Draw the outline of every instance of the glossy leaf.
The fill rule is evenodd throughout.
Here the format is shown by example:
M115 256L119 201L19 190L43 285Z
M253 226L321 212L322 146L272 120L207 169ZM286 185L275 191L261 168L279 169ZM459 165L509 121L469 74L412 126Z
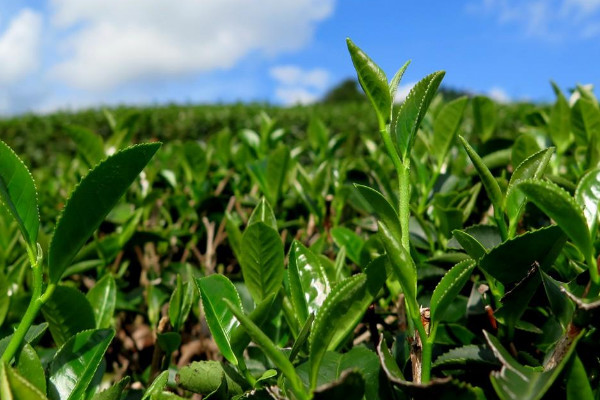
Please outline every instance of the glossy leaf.
M167 384L169 375L169 370L161 372L158 376L156 376L152 382L145 391L143 396L141 400L148 400L152 399L154 395L161 393Z
M4 400L47 400L46 396L33 385L9 366L2 362L0 365L0 397Z
M496 123L496 108L494 102L489 98L482 96L475 96L472 101L474 125L473 130L474 137L476 137L483 142L487 141L492 135L494 131Z
M72 193L66 204L56 225L50 246L48 260L50 281L54 283L58 282L76 254L103 221L105 217L116 204L153 156L160 146L160 143L133 146L121 151L108 158L94 168L79 184Z
M516 139L511 149L511 162L513 167L517 167L525 160L534 154L539 152L542 150L537 142L536 138L532 135L528 133L521 133Z
M432 153L437 162L438 166L442 165L448 152L453 144L462 121L463 116L469 97L463 96L449 102L444 105L436 117L433 126L433 135L431 145Z
M385 373L390 379L401 380L405 380L404 376L400 368L393 357L384 339L383 334L381 334L377 348L377 352L380 360L380 363Z
M506 212L512 225L517 223L526 202L526 196L520 191L516 189L518 183L528 179L541 179L554 151L554 148L547 148L536 153L527 158L517 166L511 177L506 193L506 205L505 203Z
M264 300L257 304L253 311L248 316L253 323L260 327L267 322L267 320L271 314L274 303L275 305L276 294L272 294ZM244 328L238 324L231 333L230 338L231 347L235 355L241 355L251 341L251 339Z
M245 389L248 389L248 385L240 375L238 374L227 364L215 361L201 361L199 362L193 362L189 365L181 368L178 373L178 381L184 389L207 396L220 390L223 390L222 386L224 382L225 392L230 396L234 396L242 394Z
M80 153L87 165L91 168L93 167L106 157L104 149L104 143L101 136L83 127L71 125L67 125L65 128L66 132L76 144L78 152Z
M313 328L309 338L310 348L309 352L310 370L310 384L313 389L316 385L321 361L326 351L338 348L346 337L355 327L385 282L386 276L386 256L381 256L370 263L367 267L365 273L358 274L346 279L335 286L327 298L316 316Z
M598 213L600 201L600 168L598 167L591 170L581 178L575 193L575 200L579 206L583 211L587 225L592 235L595 235L598 227Z
M131 379L128 375L118 382L107 389L102 391L95 394L92 400L120 400L123 392L129 383Z
M237 306L225 299L225 301L230 309L252 339L263 351L268 358L280 369L282 373L290 383L290 388L299 399L309 399L301 382L294 368L294 367L284 354L276 346L267 335L256 326L249 317L244 314Z
M249 219L247 224L248 226L252 225L257 222L262 222L266 225L277 231L277 222L275 216L271 207L263 196L253 211Z
M395 124L396 142L399 153L405 161L411 150L421 123L430 105L445 74L445 71L438 71L427 76L420 81L412 88L398 113Z
M468 365L475 365L498 366L500 364L489 347L481 345L467 345L452 349L438 356L432 366L435 368L453 368Z
M447 272L437 285L432 295L430 305L430 317L433 324L437 323L443 319L444 313L469 279L476 264L475 260L466 260L457 264Z
M294 241L291 246L289 257L289 264L288 268L290 291L293 305L300 323L304 324L308 317L312 313L316 313L320 308L330 291L330 285L324 269L318 256L298 241Z
M380 67L365 53L348 38L346 39L349 52L361 86L375 109L380 128L384 127L390 122L391 116L391 107L393 100L391 96L386 75Z
M540 271L542 282L548 299L553 313L563 328L563 329L567 329L568 325L572 320L574 309L574 304L568 299L566 294L562 290L561 284L544 272Z
M314 320L315 314L310 314L301 329L294 343L290 352L289 358L290 362L293 362L303 346L304 346L309 337L312 327Z
M50 400L73 400L83 398L90 383L114 335L114 331L110 329L95 329L81 332L73 336L58 350L49 366L48 392Z
M394 75L389 83L390 99L391 97L392 105L396 100L396 94L404 74L409 65L410 65L411 61L410 60L404 63L402 67L400 67Z
M37 193L33 179L29 171L25 165L9 146L0 140L0 201L17 222L22 235L32 252L37 251L37 239L40 223L38 210Z
M499 230L496 226L488 225L472 225L461 230L463 232L467 234L473 238L487 251L494 247L498 246L502 241ZM448 241L447 248L460 249L462 245L454 238Z
M567 373L567 400L595 400L586 369L578 355L574 353L570 367Z
M486 248L476 239L468 233L464 231L459 230L455 230L451 232L456 240L469 256L475 260L478 260L487 253Z
M600 110L595 102L586 98L580 98L575 104L572 109L571 120L571 126L577 142L581 145L594 144L591 138L598 138L600 135Z
M231 347L230 337L232 332L236 327L238 323L234 315L224 300L228 300L238 308L242 309L241 299L235 287L228 278L222 275L214 274L196 280L196 284L200 293L202 301L202 305L207 322L214 340L224 357L233 364L237 365L238 361Z
M557 257L565 243L566 237L560 228L556 226L551 226L537 230L529 232L509 240L492 249L479 260L479 267L501 282L506 285L520 280L528 275L537 262L542 270L549 268Z
M383 244L390 262L392 269L401 285L406 301L409 306L408 312L413 319L418 318L419 309L416 302L417 284L417 275L416 266L409 254L405 251L400 242L400 238L395 237L391 231L384 225L379 222L379 235Z
M107 274L97 282L89 291L86 296L93 308L96 324L95 328L108 328L112 326L112 320L116 304L117 290L116 284L114 279L111 274Z
M357 265L361 265L360 260L360 255L364 242L357 234L349 229L344 227L338 226L339 227L332 228L330 232L332 237L334 241L338 247L345 247L348 258Z
M503 365L501 371L492 372L490 377L494 388L499 397L503 400L513 400L516 395L519 399L526 400L536 400L541 398L546 392L557 378L573 352L581 335L575 338L559 364L555 367L549 370L541 371L519 364L501 344L497 338L485 331L484 332L485 338L496 356Z
M25 343L21 349L16 360L16 369L19 374L32 384L42 393L46 393L46 379L44 369L37 353L33 347L29 343Z
M466 141L462 136L459 136L461 142L479 175L485 189L494 207L495 213L500 213L503 209L503 205L504 199L498 183L480 157L475 151Z
M42 308L42 312L46 320L49 324L49 329L56 344L60 346L66 342L74 335L79 332L96 328L94 312L87 298L78 290L74 288L66 286L57 286L52 295Z
M396 237L400 238L402 234L397 211L385 198L381 193L376 190L366 186L355 184L355 188L359 191L360 194L370 206L372 208L373 212L382 223L386 224Z
M543 181L526 180L518 183L518 189L527 195L528 199L555 221L557 224L586 257L591 254L593 250L591 238L587 223L583 211L576 202L566 191L555 184Z
M280 290L284 274L284 254L282 241L277 231L261 222L256 222L246 228L242 237L241 249L242 255L240 262L245 283L255 302L259 302L274 293L276 293Z

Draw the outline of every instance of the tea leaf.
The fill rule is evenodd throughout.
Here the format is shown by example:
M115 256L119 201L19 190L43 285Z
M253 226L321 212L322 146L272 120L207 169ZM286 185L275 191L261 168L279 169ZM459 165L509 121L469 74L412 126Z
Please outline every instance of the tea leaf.
M114 335L114 331L110 329L97 329L80 332L73 336L58 350L50 364L49 368L48 391L50 400L73 400L83 398L90 383Z
M341 226L337 226L330 231L332 237L337 246L341 248L345 247L348 258L357 265L361 266L360 258L360 254L364 245L364 241L354 232L347 228Z
M185 322L192 307L195 298L195 294L193 284L190 282L182 283L180 274L177 277L177 285L170 299L168 313L171 324L175 331L179 331Z
M242 308L241 300L235 287L228 278L222 275L216 274L197 279L195 281L201 296L203 309L205 314L206 320L214 340L224 357L233 364L237 365L238 361L231 347L230 337L232 332L238 325L236 318L225 302L226 299L240 309Z
M501 370L492 372L490 377L494 388L499 397L503 400L512 400L515 398L526 400L536 400L541 398L550 387L559 375L565 365L569 360L581 335L574 339L568 350L558 365L550 370L541 371L519 364L501 344L497 338L484 331L484 335L495 356L499 359L503 366Z
M255 324L260 327L265 324L272 311L273 305L277 295L276 294L272 294L258 304L256 306L252 312L247 317ZM231 333L230 340L231 347L235 355L236 354L241 355L251 341L251 339L244 328L238 324Z
M488 252L483 245L467 232L460 230L453 230L452 233L457 242L458 242L469 256L475 260L478 260Z
M315 313L319 310L330 290L329 282L322 265L317 255L316 255L298 241L294 241L291 246L289 257L289 265L288 269L291 298L300 324L304 324L310 314Z
M487 141L492 135L494 131L496 123L496 110L495 103L489 98L482 96L475 96L472 101L474 126L473 127L473 136L478 137L483 142Z
M276 231L262 222L257 222L247 227L242 237L241 249L242 255L240 262L245 283L256 304L273 293L277 293L280 290L284 274L284 251L280 236Z
M60 346L67 342L71 337L79 332L95 328L96 324L93 310L91 305L87 298L78 290L74 288L66 286L57 286L54 292L42 308L42 313L49 324L49 329L56 344Z
M277 222L275 216L271 207L263 196L253 211L249 219L247 224L248 226L252 225L257 222L262 222L266 225L277 231Z
M468 102L468 97L464 96L449 102L444 105L437 115L433 125L433 136L431 144L432 154L437 162L438 166L442 165L446 156L454 141L459 128L461 124L465 109Z
M19 374L32 384L42 393L46 393L46 379L44 369L37 353L33 347L29 343L25 343L17 357L16 362L16 369Z
M496 366L500 364L489 347L481 345L465 345L467 346L458 347L450 350L438 356L432 366L435 368L438 367L446 367L451 368L471 364Z
M38 389L4 362L0 363L0 397L5 400L47 400L46 396Z
M568 101L557 86L553 82L553 85L557 98L556 102L552 108L550 114L549 131L552 142L556 145L558 154L561 154L565 152L569 146L571 133L571 112Z
M394 359L384 339L383 334L380 335L379 343L377 348L377 352L380 360L380 363L385 373L390 379L401 380L405 380L403 373Z
M598 212L600 200L600 168L598 167L589 171L581 178L574 195L576 202L583 211L588 227L593 237L595 237L598 224Z
M96 393L92 399L93 400L120 400L123 392L129 383L131 379L128 375L109 388L103 391Z
M470 145L466 141L462 136L458 136L479 175L486 191L494 207L494 212L498 214L502 213L504 199L498 183L480 157Z
M355 188L359 191L360 194L370 206L377 217L382 223L386 224L395 236L396 237L401 238L401 229L398 214L396 210L381 193L376 190L366 186L355 184Z
M157 376L156 376L152 382L145 391L143 396L141 400L150 400L156 394L161 393L167 384L169 375L169 371L164 371Z
M0 201L17 222L22 235L30 250L36 255L37 249L37 239L40 223L38 209L37 193L33 179L29 171L25 165L9 146L0 140Z
M154 143L133 146L119 152L108 158L98 165L85 177L81 181L72 193L65 206L58 221L50 244L48 260L50 282L55 283L59 281L76 254L102 222L105 217L116 204L162 144Z
M568 193L555 184L550 182L530 180L526 180L518 183L518 189L527 195L528 199L555 221L558 225L580 250L587 257L592 254L593 248L590 234L584 214L580 207Z
M348 400L362 400L365 392L365 380L360 372L353 370L347 370L342 373L339 379L315 389L313 396L313 400L345 399Z
M297 374L292 364L280 350L276 346L267 335L263 332L235 305L225 298L224 301L255 343L260 347L268 358L280 369L282 373L290 383L290 387L294 393L298 398L303 400L308 398L302 383Z
M553 313L563 328L566 329L572 318L574 310L574 304L570 301L562 290L560 283L555 280L543 271L540 271L543 285Z
M77 146L77 148L87 165L92 168L107 156L104 150L104 143L101 136L83 127L71 125L67 125L65 128L66 133L70 136Z
M397 90L400 84L404 74L406 70L411 62L409 59L402 67L400 67L394 75L389 83L390 96L392 104L396 101L396 96Z
M97 282L89 291L86 296L94 312L96 324L95 328L108 328L112 326L112 318L115 310L117 291L116 283L112 275L107 274Z
M309 340L310 346L309 356L310 368L310 384L313 389L316 385L321 361L326 351L336 349L354 328L385 282L386 274L385 270L386 256L381 256L370 263L367 267L365 273L355 275L342 281L333 288L317 314Z
M570 367L567 373L567 400L592 400L595 398L589 381L586 369L577 354L574 354Z
M444 313L450 304L460 292L470 277L471 273L475 267L476 263L474 260L466 260L457 264L447 272L437 285L432 295L430 305L430 316L432 324L436 324L443 319Z
M406 160L411 150L421 123L430 105L445 74L445 71L438 71L427 76L420 81L412 88L400 109L395 123L396 141L397 149L403 160Z
M542 150L537 142L535 137L528 133L521 133L516 139L511 149L511 162L514 167L518 166L526 159Z
M390 123L391 115L391 106L393 101L388 84L387 77L381 68L365 53L348 38L346 40L349 52L360 84L376 112L380 129Z

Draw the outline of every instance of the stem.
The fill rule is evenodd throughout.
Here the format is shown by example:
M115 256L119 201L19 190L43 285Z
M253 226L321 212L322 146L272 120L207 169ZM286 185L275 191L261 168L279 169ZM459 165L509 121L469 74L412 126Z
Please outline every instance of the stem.
M410 208L410 160L408 156L398 171L399 187L399 218L402 235L401 242L405 250L410 254L409 230Z
M421 366L422 370L421 379L421 383L425 384L429 382L431 373L432 350L433 346L433 342L432 337L427 337L422 343L422 355Z
M256 379L251 374L247 368L247 367L243 358L241 355L238 359L238 367L240 371L241 371L248 382L254 389L256 384Z
M35 320L41 308L53 293L55 288L55 284L50 284L42 295L42 284L43 274L42 267L39 261L30 255L30 261L32 261L33 285L33 291L31 299L27 309L20 323L9 342L2 356L1 360L9 364L15 355L19 350L29 329Z

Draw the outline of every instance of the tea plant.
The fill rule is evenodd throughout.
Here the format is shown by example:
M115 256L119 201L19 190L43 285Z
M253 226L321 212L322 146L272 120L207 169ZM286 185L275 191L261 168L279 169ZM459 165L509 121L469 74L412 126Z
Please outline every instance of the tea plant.
M498 105L484 96L444 98L437 93L445 72L434 72L417 83L401 105L393 101L408 62L390 80L369 56L348 39L348 49L370 111L361 104L278 110L246 106L129 110L69 116L43 133L57 137L45 158L9 134L28 161L47 164L33 169L40 196L26 167L6 144L0 143L0 280L0 394L3 399L124 399L239 398L266 399L548 398L591 399L598 396L597 308L600 304L600 280L598 270L598 207L600 195L600 108L591 90L576 86L570 99L553 83L557 99L553 105ZM159 153L157 143L125 147L145 134L168 139Z

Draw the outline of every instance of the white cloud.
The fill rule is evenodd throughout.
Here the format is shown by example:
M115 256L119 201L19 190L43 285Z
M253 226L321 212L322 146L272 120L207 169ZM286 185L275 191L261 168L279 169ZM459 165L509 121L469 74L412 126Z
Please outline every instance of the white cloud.
M280 100L283 104L288 105L293 105L300 104L304 105L313 103L318 100L319 96L313 92L306 89L302 87L280 87L275 89L275 94L276 98Z
M394 100L395 103L400 103L404 102L404 101L409 94L410 92L417 82L407 82L409 83L399 85Z
M333 12L334 0L297 0L291 1L269 0L178 0L176 7L171 0L52 0L53 24L66 33L63 50L66 58L55 67L52 74L73 87L95 90L109 89L127 82L157 79L231 68L252 52L259 52L271 56L284 52L298 50L307 44L313 36L316 23L328 17Z
M599 36L600 30L596 28L600 12L600 0L478 0L467 5L467 11L476 15L493 15L501 25L514 24L521 26L527 36L550 41L558 41L575 36L584 39Z
M282 85L291 86L297 85L310 87L316 89L322 90L328 87L327 86L329 81L329 74L325 69L317 68L309 70L305 70L295 65L283 65L272 67L269 72L272 77Z
M23 9L11 19L6 29L0 36L0 85L10 85L18 82L36 70L39 66L39 52L42 27L42 17L37 13L29 9ZM5 99L2 101L9 101Z
M509 95L503 88L499 87L492 87L488 92L487 94L490 98L499 103L508 103L511 101L511 97Z

